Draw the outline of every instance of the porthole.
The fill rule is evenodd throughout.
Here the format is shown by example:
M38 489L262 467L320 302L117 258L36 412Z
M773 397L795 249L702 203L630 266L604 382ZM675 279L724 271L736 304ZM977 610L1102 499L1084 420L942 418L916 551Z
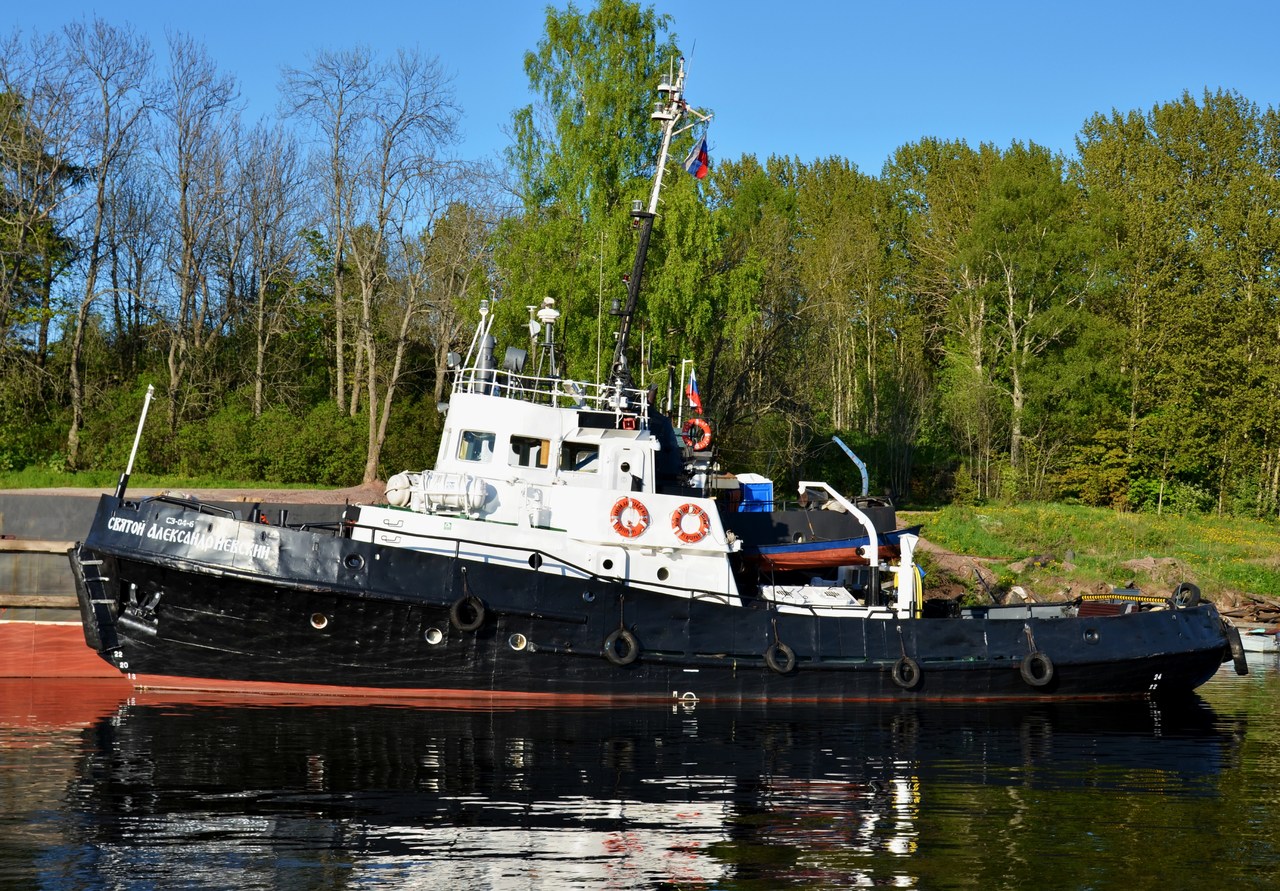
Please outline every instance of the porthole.
M613 561L610 559L605 559L602 563L602 568L607 571L612 570L613 566Z
M318 630L322 630L327 627L329 620L324 614L318 612L311 615L310 620L312 627Z
M669 570L665 567L660 567L657 572L657 576L658 580L663 581L667 580L669 576Z
M583 601L587 603L591 603L595 601L595 596L593 592L589 591L584 591L582 594Z
M343 564L347 569L356 570L363 568L365 562L363 557L360 554L352 553L346 555L343 560Z
M426 629L424 633L424 638L428 644L437 645L443 641L444 635L440 628L432 626Z
M1096 628L1087 628L1083 633L1083 638L1086 643L1093 644L1097 644L1099 640L1099 634Z
M514 633L509 636L508 642L509 646L515 651L520 651L525 649L528 643L527 639L522 633Z
M531 568L536 570L540 568L543 563L543 559L541 554L535 552L530 555L528 559L528 563Z

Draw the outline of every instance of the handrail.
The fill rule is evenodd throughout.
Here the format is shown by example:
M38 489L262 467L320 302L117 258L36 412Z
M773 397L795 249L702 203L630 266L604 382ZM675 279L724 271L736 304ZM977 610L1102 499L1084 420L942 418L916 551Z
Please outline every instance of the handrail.
M879 537L874 524L866 514L834 490L830 485L823 481L800 481L798 485L801 493L810 488L818 488L824 490L848 512L859 521L867 533L869 544L861 548L864 557L868 559L870 565L875 566L879 564Z
M182 498L166 495L150 496L139 500L139 504L149 501L156 501L196 510L201 513L208 513L238 519L238 513L233 510L221 507L193 498Z
M454 394L480 393L527 402L540 402L559 407L585 409L623 415L637 415L647 428L648 408L646 391L636 388L620 389L612 385L570 380L564 378L517 374L501 369L491 369L474 366L458 369L451 389Z

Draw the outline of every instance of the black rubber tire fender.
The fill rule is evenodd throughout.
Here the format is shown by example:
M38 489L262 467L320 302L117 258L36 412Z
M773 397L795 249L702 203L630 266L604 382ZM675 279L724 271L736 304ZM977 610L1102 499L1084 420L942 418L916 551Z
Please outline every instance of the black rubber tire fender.
M775 641L765 650L764 659L768 667L776 673L784 675L791 673L796 668L796 657L794 651L786 644L780 641Z
M610 634L605 640L603 646L604 655L609 662L617 666L627 666L636 660L640 653L640 646L634 635L628 629L620 628Z
M484 623L487 615L487 611L483 602L473 594L464 594L453 603L450 609L450 622L458 630L462 632L470 632L478 630Z
M1224 634L1228 644L1236 673L1240 676L1249 675L1249 668L1239 630L1234 626L1224 621L1223 626Z
M1188 582L1182 582L1177 586L1170 599L1171 604L1176 608L1190 608L1199 604L1201 600L1201 591L1195 584Z
M1020 672L1023 679L1030 687L1044 687L1051 683L1055 675L1055 667L1049 656L1042 652L1033 652L1024 657L1020 664Z
M914 690L919 686L922 679L922 671L918 663L913 659L907 656L902 656L893 665L891 671L891 678L895 684L905 690Z

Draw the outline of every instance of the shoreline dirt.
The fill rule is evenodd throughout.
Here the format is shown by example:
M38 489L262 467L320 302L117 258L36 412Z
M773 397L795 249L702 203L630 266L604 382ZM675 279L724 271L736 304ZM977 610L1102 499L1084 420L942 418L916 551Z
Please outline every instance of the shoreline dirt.
M371 503L385 498L385 482L376 481L366 484L338 489L238 488L194 488L186 489L145 487L129 488L127 494L134 497L159 495L188 496L215 502L246 503L324 504ZM3 493L18 495L48 495L90 497L96 498L104 494L112 494L115 488L99 488L54 487L47 488L7 489Z

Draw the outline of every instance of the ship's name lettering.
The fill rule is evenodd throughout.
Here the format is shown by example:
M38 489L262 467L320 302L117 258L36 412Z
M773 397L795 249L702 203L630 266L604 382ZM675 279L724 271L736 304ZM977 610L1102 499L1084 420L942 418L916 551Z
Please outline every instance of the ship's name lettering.
M146 525L145 521L137 520L130 520L124 517L112 516L107 523L109 531L137 535L142 535Z
M220 551L262 559L270 556L270 549L265 545L241 541L237 539L220 536L209 535L191 529L164 527L152 524L145 534L148 539L185 544L204 549Z
M271 555L271 548L264 544L240 541L239 539L202 533L191 528L153 523L148 527L146 521L129 519L124 517L111 517L107 524L108 531L141 537L153 540L189 545L194 548L226 552L235 555L248 556L255 559L268 559Z

